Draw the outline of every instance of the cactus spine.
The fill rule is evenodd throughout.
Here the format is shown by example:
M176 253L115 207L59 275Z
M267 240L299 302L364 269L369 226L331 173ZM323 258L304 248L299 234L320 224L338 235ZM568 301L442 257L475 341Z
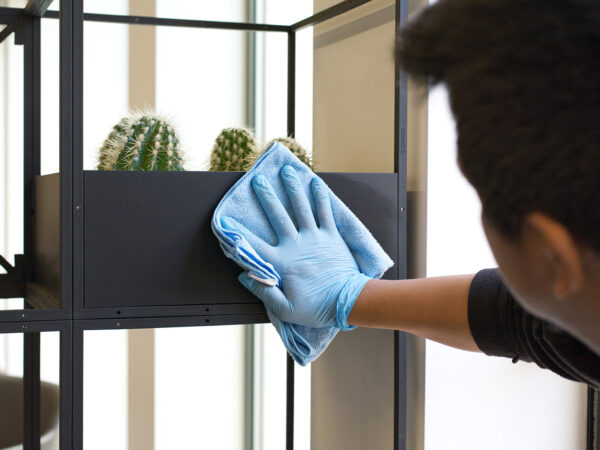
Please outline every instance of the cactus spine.
M244 128L225 128L219 135L216 140L211 153L209 171L242 171L246 170L247 164L247 160L253 157L258 151L258 147L256 140L252 131Z
M150 113L138 113L133 116L124 118L115 126L100 149L98 170L141 171L184 171L183 162L178 139L173 127L167 123L165 119L160 118Z

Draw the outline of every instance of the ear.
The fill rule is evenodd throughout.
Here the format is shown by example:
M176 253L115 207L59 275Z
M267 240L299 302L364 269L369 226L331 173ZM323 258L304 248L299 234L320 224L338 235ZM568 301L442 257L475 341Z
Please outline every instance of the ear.
M552 290L554 297L558 300L565 300L582 290L584 280L582 254L579 247L566 227L556 220L541 212L531 212L525 218L523 231L534 245L533 251L538 253L536 259L545 265L545 272L551 276Z

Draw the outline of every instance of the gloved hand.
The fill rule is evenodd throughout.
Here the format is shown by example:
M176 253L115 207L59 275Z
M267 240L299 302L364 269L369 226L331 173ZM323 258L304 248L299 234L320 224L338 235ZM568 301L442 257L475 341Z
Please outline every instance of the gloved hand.
M347 318L360 292L370 278L360 272L352 255L336 227L333 216L327 187L319 178L313 179L311 187L315 202L318 222L316 222L303 187L292 166L284 166L280 173L291 203L298 227L297 229L264 175L257 175L252 181L252 186L278 238L278 246L272 246L256 236L231 217L223 217L221 221L223 228L242 234L262 258L272 264L281 277L281 286L269 286L252 278L252 274L242 273L238 279L243 285L264 302L266 308L279 319L286 322L313 327L336 326L342 330L356 328L348 325Z

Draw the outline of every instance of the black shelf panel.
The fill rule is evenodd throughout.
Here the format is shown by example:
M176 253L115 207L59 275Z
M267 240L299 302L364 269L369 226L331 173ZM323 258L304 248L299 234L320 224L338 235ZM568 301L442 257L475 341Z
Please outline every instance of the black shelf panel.
M144 315L152 314L152 307L160 308L163 315L166 307L181 314L189 307L211 305L205 313L248 314L248 306L261 303L236 281L240 270L236 264L225 258L210 228L213 211L224 194L243 174L238 172L113 172L84 171L84 236L85 286L84 310L103 308L108 317L114 317L116 309L121 314L134 316L139 308ZM320 173L333 190L367 226L393 259L397 261L397 217L398 175L393 174ZM391 268L386 278L397 278L397 268ZM190 308L202 313L202 309Z

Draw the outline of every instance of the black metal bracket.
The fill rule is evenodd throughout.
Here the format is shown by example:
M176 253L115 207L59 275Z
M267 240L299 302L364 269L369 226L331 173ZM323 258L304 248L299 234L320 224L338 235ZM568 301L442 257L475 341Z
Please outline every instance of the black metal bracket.
M0 255L0 265L6 270L7 274L0 274L0 298L23 298L25 295L25 278L24 273L25 259L24 255L14 255L15 263L13 267L4 257Z
M0 44L13 33L15 33L15 44L20 45L24 45L24 39L23 35L22 30L26 27L30 20L24 12L22 12L13 18L7 25L0 33Z
M10 21L7 25L0 33L0 43L4 41L10 34L15 33L15 44L20 45L24 45L24 37L22 31L31 21L32 17L43 17L53 0L29 0L29 1L25 8Z

